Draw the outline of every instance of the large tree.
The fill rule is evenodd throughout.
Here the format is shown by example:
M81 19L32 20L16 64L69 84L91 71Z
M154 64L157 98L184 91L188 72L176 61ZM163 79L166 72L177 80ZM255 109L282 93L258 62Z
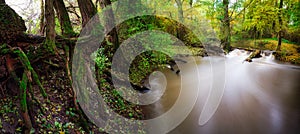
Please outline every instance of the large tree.
M283 34L282 36L283 33L283 29L282 31L283 26L283 22L282 18L283 12L282 14L283 0L280 0L279 7L279 16L278 14L279 28L280 30L278 34L278 42L277 49L275 50L280 51L281 50L281 46L282 40Z
M54 5L52 4L54 4L53 0L45 0L45 9L46 25L46 43L49 51L54 52L56 50L55 41L56 34L55 31L55 16L53 7Z
M224 18L223 16L221 31L223 34L221 38L221 44L223 45L223 49L228 52L230 49L230 19L228 9L229 11L229 0L223 0L223 6Z
M45 21L45 5L44 0L40 0L41 8L41 12L39 20L40 18L40 24L39 33L40 35L44 35L45 31L45 24L46 26Z

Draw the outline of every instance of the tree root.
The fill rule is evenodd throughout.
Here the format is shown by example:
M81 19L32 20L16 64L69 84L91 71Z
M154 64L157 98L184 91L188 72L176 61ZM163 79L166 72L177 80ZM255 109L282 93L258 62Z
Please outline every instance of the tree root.
M37 74L32 67L28 58L21 48L17 47L11 47L5 44L0 47L0 52L3 54L8 55L7 58L7 67L10 74L13 78L15 81L19 83L20 95L20 102L21 116L23 117L25 126L25 130L24 132L25 134L29 134L32 127L32 123L30 117L28 113L27 94L27 91L28 87L32 90L32 83L33 81L39 86L41 94L46 98L48 99L45 90L42 85L39 79ZM20 80L15 71L14 64L15 60L11 59L10 55L16 55L19 60L24 68L24 71L22 75L22 79ZM34 100L36 100L34 97L33 91L30 91L32 93L31 95Z

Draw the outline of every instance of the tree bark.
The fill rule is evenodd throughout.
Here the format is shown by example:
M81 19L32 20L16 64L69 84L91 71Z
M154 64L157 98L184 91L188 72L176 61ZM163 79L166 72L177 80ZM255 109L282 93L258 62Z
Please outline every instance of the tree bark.
M184 22L184 19L182 5L183 1L179 0L175 0L177 5L178 17L179 22L177 28L177 38L181 40L183 40L184 37L184 33L182 27L184 27L180 24Z
M191 7L192 9L193 4L193 0L189 0L190 9Z
M105 20L105 33L107 33L108 41L112 43L114 45L113 52L115 52L119 46L119 43L117 31L115 25L115 20L113 10L111 8L107 8L106 7L110 5L111 5L111 1L109 0L100 0L100 5L102 9L104 9L106 8L106 9L107 10L104 10ZM110 30L111 27L112 28L111 31L107 31Z
M64 3L63 0L54 0L54 7L56 11L58 18L59 19L62 33L63 36L70 37L74 35L74 33L71 23L69 16Z
M229 1L230 0L223 0L224 15L224 19L222 21L222 26L223 36L221 40L222 46L223 44L223 49L227 52L229 52L230 48L230 20L228 11Z
M54 13L53 4L54 4L52 0L46 0L45 3L45 8L46 24L46 43L48 51L52 52L52 53L56 50L55 41L55 35L56 37L55 28L55 22Z
M88 22L97 12L97 11L94 5L91 0L78 0L78 3L82 19L82 27L84 27Z
M45 7L44 0L41 0L41 4L40 2L41 6L41 10L40 19L40 25L39 34L43 36L45 32Z
M278 43L276 51L280 51L281 49L282 38L283 34L282 36L283 32L282 27L283 23L282 18L282 14L283 0L280 0L279 7L279 16L278 14L279 24L280 30L278 34Z
M176 2L178 10L178 18L180 22L184 22L183 12L182 5L183 2L180 0L176 0Z
M0 0L0 4L5 4L5 0Z

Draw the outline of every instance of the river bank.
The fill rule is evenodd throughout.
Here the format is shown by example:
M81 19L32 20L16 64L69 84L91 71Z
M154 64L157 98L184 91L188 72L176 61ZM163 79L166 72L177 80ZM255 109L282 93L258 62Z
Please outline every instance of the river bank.
M284 41L282 42L281 51L274 53L276 59L283 62L288 62L288 63L300 65L300 45L287 41ZM237 48L257 50L265 50L276 51L277 45L277 41L273 39L264 39L252 40L248 39L250 40L242 40L236 41L231 44L233 48Z

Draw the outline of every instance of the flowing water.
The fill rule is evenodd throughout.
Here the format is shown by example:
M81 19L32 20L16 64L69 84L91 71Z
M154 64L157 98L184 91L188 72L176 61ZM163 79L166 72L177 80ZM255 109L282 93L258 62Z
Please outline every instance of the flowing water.
M274 60L274 56L269 52L265 52L261 58L255 59L250 63L242 61L249 56L250 52L239 50L235 50L224 57L210 57L204 58L196 57L196 64L189 64L189 62L181 65L181 69L185 69L179 75L169 70L163 71L167 82L166 90L161 99L145 108L148 112L146 117L150 119L157 117L165 113L173 107L181 92L180 88L187 84L189 88L199 86L198 98L192 110L182 123L170 132L170 134L180 134L184 133L189 134L218 134L222 133L231 134L289 134L300 134L300 67L292 65L279 63ZM216 111L207 123L203 125L199 125L199 118L210 90L215 84L221 84L225 82L224 89L224 94ZM222 61L220 60L225 59L226 67L220 66L218 69L218 61ZM225 79L212 77L222 77L218 70L225 70ZM195 73L199 73L199 79L192 78ZM154 78L151 85L160 84ZM212 70L212 61L215 62L215 70ZM198 93L190 89L188 92L194 92L193 95ZM177 115L171 118L179 118ZM183 110L186 106L181 105Z

